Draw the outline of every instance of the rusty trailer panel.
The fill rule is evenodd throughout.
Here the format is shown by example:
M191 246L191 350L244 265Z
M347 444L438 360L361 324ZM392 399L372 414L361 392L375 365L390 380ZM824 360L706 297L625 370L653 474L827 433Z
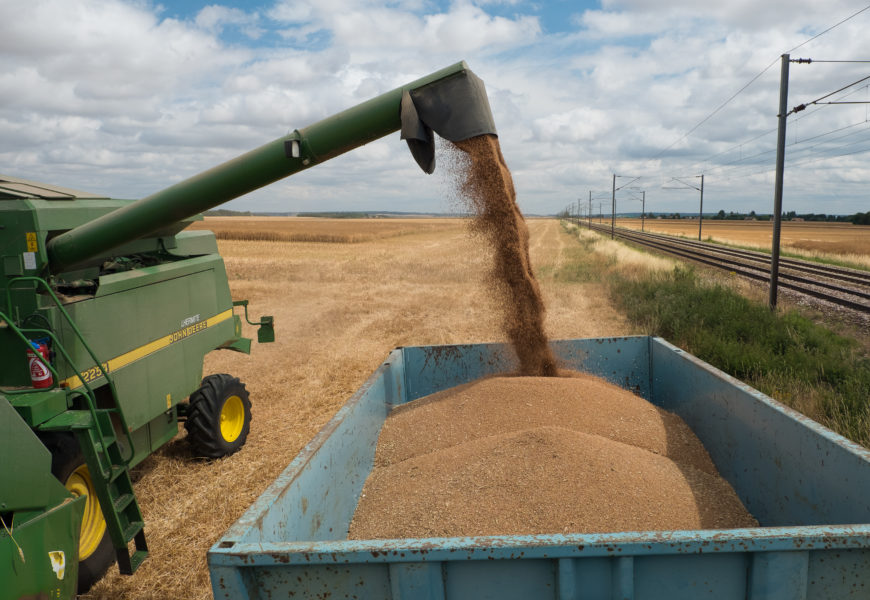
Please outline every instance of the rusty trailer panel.
M515 360L505 345L491 344L397 348L250 508L209 551L208 560L215 599L235 600L284 597L310 598L435 599L651 599L780 600L870 597L870 455L868 451L656 337L626 337L558 341L551 344L565 366L596 374L680 415L694 429L723 475L762 525L752 529L375 540L346 540L347 529L364 482L372 467L378 433L391 407L488 374L511 370Z

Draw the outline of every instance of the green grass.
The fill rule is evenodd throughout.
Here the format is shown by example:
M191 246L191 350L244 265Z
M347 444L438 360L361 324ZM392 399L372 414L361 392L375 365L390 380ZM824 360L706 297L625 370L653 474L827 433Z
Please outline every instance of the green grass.
M694 355L771 396L798 409L856 442L870 447L870 357L865 355L856 340L839 335L793 311L774 313L765 305L754 302L723 286L702 281L692 268L679 266L671 272L654 274L625 273L615 264L596 256L587 242L578 247L576 252L554 276L559 280L583 282L595 277L608 285L612 300L638 329L646 334L660 336Z

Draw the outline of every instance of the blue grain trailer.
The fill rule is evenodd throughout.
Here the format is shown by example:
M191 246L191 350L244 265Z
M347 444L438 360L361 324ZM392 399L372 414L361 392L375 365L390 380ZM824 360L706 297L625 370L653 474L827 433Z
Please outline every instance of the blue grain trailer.
M553 349L566 366L603 377L682 417L705 445L722 476L729 482L762 527L749 529L376 540L347 540L347 531L366 477L371 472L379 430L392 407L489 374L507 371L513 367L513 351L501 344L412 347L398 348L248 510L209 551L208 560L215 599L252 600L261 598L480 599L759 600L870 598L870 452L656 337L628 337L553 341Z

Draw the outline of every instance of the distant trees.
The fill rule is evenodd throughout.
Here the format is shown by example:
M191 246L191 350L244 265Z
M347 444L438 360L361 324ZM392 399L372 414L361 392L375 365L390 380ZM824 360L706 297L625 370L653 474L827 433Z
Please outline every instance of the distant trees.
M870 211L866 212L859 212L853 215L830 215L822 213L809 213L801 214L794 211L787 211L782 214L783 221L799 220L817 222L850 222L859 225L870 225ZM770 221L773 215L765 214L758 214L753 210L747 213L720 210L709 219L714 220L740 220L755 219L761 221ZM672 214L666 218L680 218Z
M765 220L765 215L757 216L754 210L747 214L738 212L730 211L727 213L723 210L719 210L716 214L709 218L712 220L737 220L756 219Z
M206 216L252 216L252 211L238 211L226 209L210 209L203 214Z
M799 214L794 211L788 211L781 214L784 221L797 220L820 222L850 222L857 225L870 225L870 211L857 213L853 215L832 215L811 213ZM748 213L721 210L709 217L703 217L713 220L751 220L768 221L772 219L772 214L758 214L753 209ZM672 213L645 213L642 217L649 218L680 219L684 218L679 212ZM207 212L206 215L223 214L236 214L243 215L252 213L241 213L233 211L225 211L217 210ZM556 214L561 219L575 218L567 208Z

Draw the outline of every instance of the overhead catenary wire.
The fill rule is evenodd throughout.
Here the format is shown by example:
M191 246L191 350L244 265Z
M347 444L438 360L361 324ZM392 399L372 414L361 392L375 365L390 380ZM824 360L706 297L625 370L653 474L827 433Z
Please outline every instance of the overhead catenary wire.
M840 157L866 153L868 149L849 150L865 142L866 129L854 130L869 121L866 117L862 122L836 127L818 134L815 125L806 130L805 136L786 145L792 149L787 161L790 166L816 163ZM756 142L776 132L777 127L754 133L747 139L711 154L690 167L691 171L713 173L716 180L726 181L751 177L774 171L773 166L758 170L759 159L775 153L776 149L753 151L760 146ZM795 124L834 104L864 104L870 107L870 101L846 100L859 91L870 90L869 75L832 91L806 105L805 110L812 106L815 110L806 110L789 120ZM674 141L646 161L650 162L660 158L676 145L691 136L755 83L775 65L783 60L781 55L762 69L742 86ZM870 3L797 45L783 54L789 54L821 37L854 18L870 10ZM819 63L870 63L870 60L796 59L791 62ZM643 178L647 182L658 177L649 172L611 191L611 195ZM741 154L722 164L711 164L718 159L736 151ZM862 135L861 139L842 144L835 143L856 135Z
M831 154L806 155L809 151L824 144L819 143L791 152L787 158L787 165L792 168L848 156L852 156L870 152L870 147L844 152L842 150L864 143L870 144L870 136L847 143L825 148L822 152ZM716 181L724 182L748 178L771 173L775 170L774 166L769 166L749 172L737 173L739 169L750 169L764 163L756 162L750 164L731 167L734 172L724 172L716 175ZM868 125L868 130L853 131L824 142L826 144L853 136L857 134L866 133L870 130L870 122L866 120L846 127L833 130L812 138L808 138L799 142L804 142L861 125ZM686 189L684 188L668 187L665 183L661 189ZM758 153L764 155L773 153L775 150ZM669 181L679 181L680 177L672 177ZM710 169L715 171L717 167Z
M850 152L833 154L829 156L804 157L804 159L792 163L793 159L788 160L787 165L791 168L837 158L859 154L866 152L870 152L870 147ZM769 166L760 170L749 173L740 174L721 178L720 181L729 181L765 174L774 171L774 167ZM837 150L865 142L870 143L870 139L866 139L838 146ZM859 183L866 185L864 181Z
M621 186L615 188L615 192L620 190L643 178L642 176L637 176L639 177L634 177L632 180L627 183L626 183ZM631 177L629 176L621 176L617 175L618 178Z
M707 166L705 170L712 173L719 171L721 177L729 174L724 180L740 179L743 175L734 174L741 169L750 169L760 163L756 159L775 153L775 147L745 156L741 156L725 163L718 165ZM790 165L795 153L801 153L862 132L862 131L853 132L807 147L794 149L795 147L810 141L818 139L868 123L868 114L865 112L865 118L861 121L827 131L816 135L791 142L787 146L793 149L789 159ZM776 129L764 132L713 156L720 156L734 149L748 145L750 142L762 138ZM870 89L870 83L843 94L837 98L838 101L849 97L861 91ZM796 123L816 113L827 105L820 105L815 110L809 111L794 119ZM744 174L748 177L756 175L760 171ZM852 86L846 86L832 93L834 94Z
M870 80L870 74L852 83L848 84L813 101L803 104L797 106L787 113L788 115L805 110L810 105L822 104L821 101L858 84L865 81ZM826 104L835 104L841 102L827 102ZM863 104L866 102L853 102L857 104Z
M799 116L795 117L791 122L794 124L806 119L820 111L825 109L828 105L817 105L813 111L808 109ZM839 99L847 98L863 90L867 90L870 84L865 84L865 85L850 91L839 97Z
M714 159L727 154L733 151L747 146L753 142L777 132L777 128L773 127L750 138L746 139L693 164L690 168L700 167L710 162ZM794 119L794 123L799 122L826 108L827 104L823 104L816 107L815 110L808 110ZM747 157L741 157L724 164L727 165L742 161L754 157L774 152L776 150L772 149L771 150ZM862 90L866 90L870 89L870 85L865 85L842 96L839 98L846 98ZM713 170L721 167L724 165L707 167L702 170Z
M773 66L779 61L779 58L766 67L746 84L720 105L711 113L703 119L682 136L673 142L649 160L655 160L660 157L678 143L687 138L700 127L714 116L751 85Z
M794 164L789 162L789 166L792 168L806 164L810 164L847 156L857 155L863 153L870 152L870 148L867 148L859 150L825 157L819 157ZM772 167L744 175L747 177L767 174L776 170ZM726 178L719 181L729 181L734 178ZM867 184L864 182L854 182L863 185Z
M775 153L775 149L770 149L717 166L710 167L709 171L713 172L723 170L728 171L732 171L757 165L760 161L750 162L745 162ZM848 130L863 125L867 125L868 121L865 120L855 123L788 144L787 147L793 148L807 142L820 139L836 133ZM849 137L864 132L861 130L857 130L835 138L806 147L796 149L792 152L804 152L828 143ZM747 164L735 164L739 162L743 162Z
M693 164L692 166L701 165L709 162L713 159L745 146L752 142L777 131L775 127L758 134L753 137L743 141L715 154L709 156L701 161Z
M743 86L713 110L713 111L692 127L684 134L648 160L647 162L653 161L659 158L678 143L687 138L705 123L717 114L725 107L775 65L780 62L781 58L777 57ZM831 26L801 43L795 46L783 54L789 54L837 28L850 20L863 13L870 10L870 4L855 12Z
M870 137L853 141L827 149L826 152L813 155L808 155L793 157L788 164L792 168L825 160L859 153L862 151L844 152L840 152L846 148L850 148L860 144L870 144Z
M759 139L776 132L777 128L773 127L729 147L721 151L711 155L693 164L690 168L698 167L707 163L714 159L727 154L730 152L746 146ZM819 105L813 110L808 110L794 119L794 123L799 122L815 114L819 111L824 109L828 105ZM861 91L870 89L870 84L868 84L841 96L840 98L847 98L852 95ZM718 167L708 167L714 169Z
M824 35L862 13L870 9L870 5L868 5L823 31L798 45L783 54L789 54L820 37Z

